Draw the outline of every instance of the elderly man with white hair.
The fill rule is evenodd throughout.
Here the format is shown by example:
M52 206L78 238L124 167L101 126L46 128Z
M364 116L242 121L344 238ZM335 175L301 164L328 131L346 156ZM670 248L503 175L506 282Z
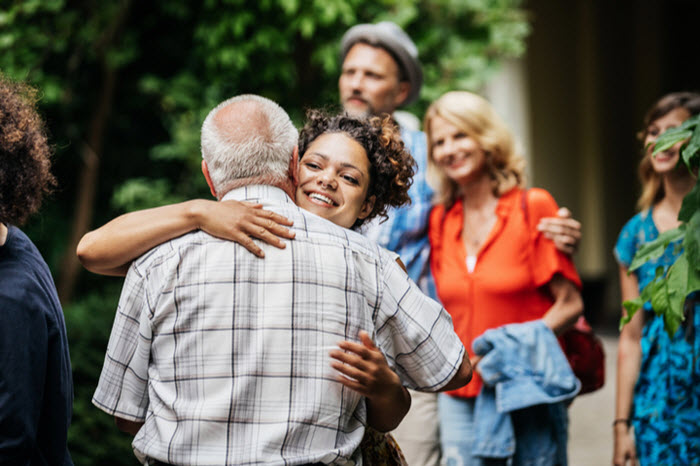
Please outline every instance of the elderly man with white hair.
M470 363L445 311L438 304L426 298L397 265L393 256L357 233L342 228L297 207L293 201L297 161L297 132L286 113L275 103L259 96L243 95L224 102L211 111L202 127L202 169L213 194L220 200L252 201L293 221L295 237L283 250L264 244L265 260L256 257L241 245L216 238L198 230L155 247L133 262L125 281L100 380L92 402L116 418L119 427L136 435L132 446L138 458L148 464L361 464L360 442L363 437L367 415L364 397L342 385L332 368L328 349L364 330L374 335L388 357L401 360L403 382L413 388L436 389L465 384L471 375Z

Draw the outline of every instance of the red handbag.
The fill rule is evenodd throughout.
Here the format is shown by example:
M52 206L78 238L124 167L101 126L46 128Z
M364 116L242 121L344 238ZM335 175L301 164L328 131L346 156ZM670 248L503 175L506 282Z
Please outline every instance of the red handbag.
M558 337L559 343L568 360L573 372L580 381L582 386L579 394L589 393L599 389L605 384L605 354L601 340L596 336L584 316L581 316L573 327L562 334Z
M605 354L601 340L596 336L584 316L580 316L574 326L560 335L558 341L575 375L580 381L582 386L579 394L589 393L599 389L605 384ZM527 195L527 190L522 190L521 205L525 219L529 226Z

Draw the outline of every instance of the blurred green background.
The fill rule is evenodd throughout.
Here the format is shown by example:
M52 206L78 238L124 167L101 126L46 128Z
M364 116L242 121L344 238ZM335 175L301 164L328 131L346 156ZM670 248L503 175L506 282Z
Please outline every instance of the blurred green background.
M221 100L240 93L257 93L279 102L301 126L306 108L321 107L338 108L339 41L345 30L358 23L392 20L402 26L418 45L426 79L420 100L407 109L420 118L428 103L449 89L479 90L501 60L522 55L530 29L528 17L519 0L205 0L93 1L85 0L13 0L0 9L0 70L12 78L29 82L41 92L40 109L46 121L55 155L54 171L59 181L58 189L24 228L49 263L63 303L69 335L75 386L74 414L68 442L76 465L111 465L136 464L128 436L117 431L111 418L89 403L98 379L122 280L97 276L84 271L74 255L76 243L85 232L126 211L210 195L200 171L199 128L207 112Z

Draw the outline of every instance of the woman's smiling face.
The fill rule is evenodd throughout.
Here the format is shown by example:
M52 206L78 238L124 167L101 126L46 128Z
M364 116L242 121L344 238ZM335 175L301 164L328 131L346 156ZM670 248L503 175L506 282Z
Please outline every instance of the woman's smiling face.
M670 148L651 157L656 139L666 130L677 127L690 117L690 113L684 108L680 107L672 110L663 116L653 121L647 129L644 143L648 154L651 158L652 165L655 171L660 174L672 172L676 169L680 158L679 151L684 142L679 142Z
M370 162L364 149L359 143L344 133L325 133L316 138L303 155L299 163L299 182L296 193L296 203L300 207L345 228L351 228L357 219L364 219L372 212L373 200L367 198L370 179Z
M486 155L477 141L464 131L440 116L434 116L429 123L431 132L431 154L433 161L443 169L447 177L459 184L464 184L474 180L486 173Z

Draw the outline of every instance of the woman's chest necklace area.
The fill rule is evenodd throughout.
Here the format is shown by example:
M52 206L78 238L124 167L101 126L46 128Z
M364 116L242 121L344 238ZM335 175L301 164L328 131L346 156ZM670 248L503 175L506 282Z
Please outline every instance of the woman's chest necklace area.
M476 256L480 249L487 240L497 221L497 215L495 209L497 202L487 208L475 210L465 208L463 211L463 218L462 239L468 256Z

